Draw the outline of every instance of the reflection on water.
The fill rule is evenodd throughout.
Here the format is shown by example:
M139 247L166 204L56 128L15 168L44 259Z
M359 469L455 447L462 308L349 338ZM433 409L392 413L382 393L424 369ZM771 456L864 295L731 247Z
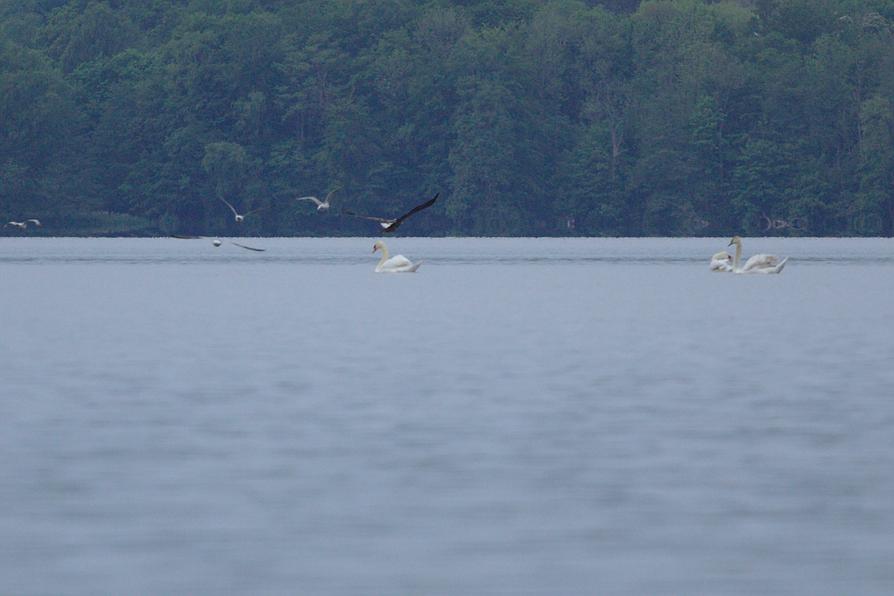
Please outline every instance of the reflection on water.
M425 262L417 275L375 276L371 239L251 239L268 252L257 254L200 240L0 239L0 374L5 381L0 400L0 592L14 594L174 593L310 594L889 593L894 589L894 475L894 369L892 241L746 239L745 253L772 252L793 258L781 276L731 276L707 272L707 261L727 240L389 239L391 250Z

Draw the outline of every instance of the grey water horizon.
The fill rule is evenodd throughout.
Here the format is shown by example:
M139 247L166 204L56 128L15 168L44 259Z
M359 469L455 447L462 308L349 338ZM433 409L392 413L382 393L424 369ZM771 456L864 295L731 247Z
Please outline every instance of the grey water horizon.
M0 593L21 594L696 594L886 594L894 589L894 402L889 398L894 381L894 243L891 239L745 238L744 256L764 251L791 258L781 276L709 273L710 254L727 249L728 238L385 238L391 251L425 263L416 274L374 274L373 238L225 238L218 249L208 240L40 238L0 238L0 476ZM266 249L256 254L232 245L231 240Z

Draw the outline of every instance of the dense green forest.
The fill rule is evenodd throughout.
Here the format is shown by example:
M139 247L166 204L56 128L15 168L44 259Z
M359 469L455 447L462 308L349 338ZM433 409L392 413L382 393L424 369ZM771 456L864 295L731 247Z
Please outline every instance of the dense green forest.
M442 199L401 232L418 235L728 235L732 233L795 235L892 235L894 231L894 0L674 0L660 1L426 0L0 0L0 218L41 218L45 226L24 231L6 226L1 234L218 234L339 235L375 233L374 224L337 215L340 207L391 216L439 191ZM339 186L329 214L292 199L306 193L321 196ZM221 197L243 211L260 210L237 225Z

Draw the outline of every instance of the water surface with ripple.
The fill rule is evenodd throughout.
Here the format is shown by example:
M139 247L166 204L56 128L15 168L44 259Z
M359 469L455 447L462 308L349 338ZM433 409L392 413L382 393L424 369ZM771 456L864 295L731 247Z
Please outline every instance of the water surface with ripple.
M772 252L792 258L780 276L710 274L707 261L728 239L390 239L391 252L426 261L416 275L375 275L371 239L237 239L267 251L259 254L205 240L2 238L0 250L0 594L696 594L884 594L894 592L894 299L894 241L879 239L745 239L745 253Z

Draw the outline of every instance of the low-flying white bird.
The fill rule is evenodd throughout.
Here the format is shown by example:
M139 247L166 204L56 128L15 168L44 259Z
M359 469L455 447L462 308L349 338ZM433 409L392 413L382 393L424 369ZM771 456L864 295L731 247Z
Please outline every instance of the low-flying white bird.
M766 232L772 229L783 230L787 228L794 230L803 230L806 226L805 219L801 217L796 217L788 220L784 219L772 219L765 214L761 214L761 218L765 223L763 232Z
M10 226L16 227L23 230L27 228L29 224L33 224L38 227L42 226L41 222L37 219L32 218L21 222L9 221L7 225Z
M733 263L733 272L738 274L747 273L777 274L781 272L785 266L788 258L780 259L777 255L763 254L758 254L749 258L744 265L740 266L741 255L742 251L742 239L738 236L734 236L730 241L729 246L736 245L736 251Z
M374 271L380 273L416 272L419 267L422 263L422 261L414 263L402 255L389 256L388 248L382 240L379 240L374 243L372 252L381 251L382 255Z
M242 223L244 220L244 218L265 208L264 207L253 210L244 214L240 214L229 202L221 197L217 197L225 204L226 204L233 213L234 217L236 223Z
M187 240L206 239L204 236L182 235L175 234L170 237L177 239ZM230 241L231 244L244 249L257 252L265 252L266 249L257 248ZM218 238L214 238L211 242L214 247L219 247L222 245L222 241Z
M710 264L710 270L714 272L729 272L733 271L733 267L732 263L733 257L725 251L717 252L712 256Z
M311 201L315 204L318 211L327 211L330 207L330 198L340 189L336 188L328 193L324 201L319 200L316 196L307 196L296 198L297 201Z

